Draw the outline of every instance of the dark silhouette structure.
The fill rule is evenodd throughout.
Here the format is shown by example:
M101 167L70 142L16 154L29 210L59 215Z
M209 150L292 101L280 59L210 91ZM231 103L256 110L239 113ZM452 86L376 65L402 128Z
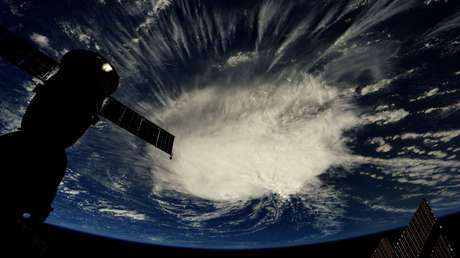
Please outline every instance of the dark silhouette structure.
M425 199L423 199L419 205L415 213L411 219L407 227L403 231L396 244L392 247L388 239L384 237L381 240L378 246L373 253L371 257L376 258L405 257L435 257L446 258L455 257L454 252L446 237L442 232L442 228Z
M0 152L2 176L0 189L2 208L2 218L6 225L6 234L20 238L26 236L45 221L52 209L51 204L54 199L59 185L65 173L67 162L65 149L75 143L86 131L90 126L98 122L100 115L136 135L172 156L174 136L138 114L110 96L118 88L119 76L110 62L100 55L89 50L71 50L62 57L60 64L31 46L5 29L0 27L0 56L43 82L37 85L34 90L35 94L27 108L18 131L0 136Z
M101 107L104 99L116 90L118 86L118 76L114 69L100 69L110 65L107 60L95 53L84 50L74 50L69 52L63 57L59 71L35 89L35 95L27 108L22 120L20 130L0 137L0 152L3 176L0 189L2 205L8 209L3 210L7 225L7 231L15 244L22 242L21 238L25 237L38 227L48 216L52 210L51 205L66 169L67 161L65 149L75 143L91 125L97 122L97 112Z
M0 155L2 159L2 167L5 171L0 189L2 198L7 205L9 211L6 212L10 220L22 219L23 214L27 214L27 219L35 224L39 224L45 220L51 210L50 205L54 198L58 186L65 172L67 161L64 149L75 143L91 125L97 122L97 112L101 107L104 99L116 90L118 86L118 76L113 68L108 72L100 68L104 65L110 65L107 60L94 52L83 50L74 50L67 53L63 58L58 72L35 89L35 95L24 114L19 131L0 136Z

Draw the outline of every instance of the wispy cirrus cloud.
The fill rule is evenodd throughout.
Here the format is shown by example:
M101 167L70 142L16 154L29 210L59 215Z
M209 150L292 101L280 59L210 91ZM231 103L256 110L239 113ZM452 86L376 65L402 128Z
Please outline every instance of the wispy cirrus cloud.
M116 217L124 217L136 220L146 220L146 216L143 214L139 213L136 211L129 210L116 208L108 207L104 208L99 208L98 211L102 213L109 213Z
M47 38L46 36L33 32L30 36L31 40L32 40L38 45L43 48L48 48L50 47L49 42L48 36Z

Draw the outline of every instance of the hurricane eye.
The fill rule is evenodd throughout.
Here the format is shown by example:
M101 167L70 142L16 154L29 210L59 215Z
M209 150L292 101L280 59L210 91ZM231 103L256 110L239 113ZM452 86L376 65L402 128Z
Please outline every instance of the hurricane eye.
M106 72L111 72L113 70L112 66L108 63L104 63L102 66L102 70Z

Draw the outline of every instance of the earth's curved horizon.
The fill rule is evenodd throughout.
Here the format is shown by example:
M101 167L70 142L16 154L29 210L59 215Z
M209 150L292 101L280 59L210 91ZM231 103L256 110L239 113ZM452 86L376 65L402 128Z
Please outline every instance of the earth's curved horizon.
M137 242L172 246L217 249L265 248L313 244L361 236L406 225L422 198L426 198L438 217L460 212L460 166L460 4L455 1L423 0L261 1L159 0L74 2L70 1L0 1L0 24L57 60L70 49L91 49L111 60L120 75L120 86L113 96L176 136L173 159L107 121L102 120L68 150L68 168L47 223L89 233ZM0 134L17 130L36 81L0 59Z

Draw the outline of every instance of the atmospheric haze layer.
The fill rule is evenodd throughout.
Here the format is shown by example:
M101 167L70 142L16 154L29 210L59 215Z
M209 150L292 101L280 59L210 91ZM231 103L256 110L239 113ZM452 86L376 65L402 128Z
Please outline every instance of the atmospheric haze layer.
M27 1L21 5L11 1L3 1L2 6L10 19L0 18L1 24L34 44L49 55L59 59L68 49L85 48L96 50L111 60L122 78L115 97L176 136L173 159L107 121L101 121L68 151L69 167L48 222L98 234L137 241L178 246L213 248L250 248L284 246L322 242L377 232L406 224L422 197L427 199L438 216L460 211L459 139L460 7L457 1L418 0L242 1L164 1L100 1L90 3L54 3L53 8ZM0 131L4 133L16 129L29 99L33 82L22 78L23 91L2 85L1 94L9 97L0 103ZM6 73L2 73L0 79L8 82ZM40 20L30 14L41 14Z

